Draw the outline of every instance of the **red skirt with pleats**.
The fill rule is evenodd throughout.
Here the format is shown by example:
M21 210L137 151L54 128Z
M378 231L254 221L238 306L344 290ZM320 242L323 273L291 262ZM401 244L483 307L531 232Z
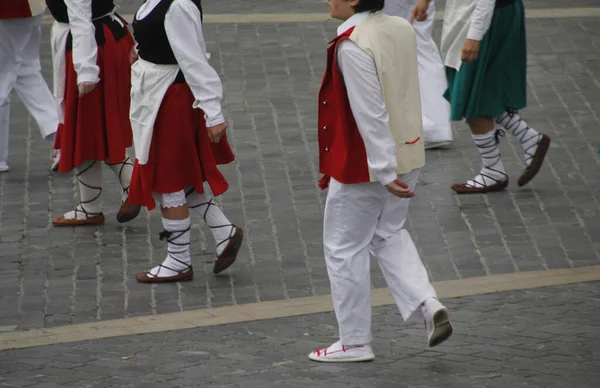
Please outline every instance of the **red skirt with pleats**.
M74 69L71 50L66 52L66 67L64 124L59 125L53 148L61 150L59 172L67 172L87 160L107 161L111 163L121 163L126 157L126 148L131 147L133 142L129 117L130 97L130 70L129 55L134 43L131 33L116 41L110 29L104 24L105 44L98 46L97 63L100 69L99 76L100 80L92 91L80 98L78 94L77 75Z
M225 135L218 144L210 143L203 110L192 108L194 98L187 83L178 83L170 86L163 99L154 126L152 140L147 163L141 166L136 159L129 194L129 202L147 207L150 211L156 206L152 193L174 193L192 185L199 194L204 192L203 183L207 182L215 196L221 195L228 189L229 185L217 166L230 163L235 159Z

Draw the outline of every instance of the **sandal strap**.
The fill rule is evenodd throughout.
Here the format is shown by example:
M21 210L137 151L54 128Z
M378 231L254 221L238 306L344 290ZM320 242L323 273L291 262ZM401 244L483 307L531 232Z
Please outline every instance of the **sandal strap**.
M127 157L124 161L116 163L112 163L106 162L106 166L111 166L120 165L120 167L118 175L119 182L121 185L123 171L126 165L132 166L133 169L134 165L131 161L131 157ZM126 187L122 187L123 193L125 194L129 194L129 191L130 185Z
M203 214L203 219L208 227L212 229L217 229L227 227L233 227L233 224L229 224L213 226L209 225L206 219L207 214L210 209L211 206L219 206L213 201L212 197L208 202L201 203L193 206L188 205L189 209L194 209L198 208L202 206L206 206L206 208ZM187 197L193 193L195 189L193 188L192 188L185 193L186 197ZM230 235L230 237L228 239L232 237ZM226 241L228 240L223 240Z

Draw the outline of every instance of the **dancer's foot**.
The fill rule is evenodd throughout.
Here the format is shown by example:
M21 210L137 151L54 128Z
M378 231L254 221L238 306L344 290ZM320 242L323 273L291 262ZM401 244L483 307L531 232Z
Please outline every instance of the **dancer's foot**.
M445 148L451 145L452 141L429 142L427 142L426 140L424 143L424 148L427 150L434 149Z
M528 183L536 176L540 169L543 163L551 142L551 138L544 134L540 134L538 141L534 149L535 149L534 153L530 155L530 162L523 173L519 178L518 182L518 186L523 186Z
M5 172L9 171L9 167L7 163L4 161L0 161L0 172Z
M224 248L220 254L219 253L214 264L213 271L214 274L218 274L231 266L235 261L243 240L243 229L232 224L232 226L230 237L220 242L217 246L217 253L222 245Z
M430 347L438 345L448 339L454 331L450 320L449 313L446 307L441 304L437 298L431 298L421 304L421 311L425 319L425 325L428 343Z
M362 345L346 346L342 345L340 341L339 341L326 348L318 349L310 353L308 357L313 361L334 363L351 362L361 362L374 360L375 356L370 345Z
M103 213L87 212L80 204L76 209L65 214L61 217L54 218L52 222L54 226L60 227L75 226L98 225L103 224L105 220Z

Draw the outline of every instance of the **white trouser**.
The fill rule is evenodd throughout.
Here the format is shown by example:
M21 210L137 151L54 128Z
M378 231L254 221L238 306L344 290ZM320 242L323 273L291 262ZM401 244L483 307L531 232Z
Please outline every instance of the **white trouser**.
M450 105L443 96L447 88L447 82L444 65L437 46L432 36L435 16L435 2L431 0L428 12L428 17L426 21L422 22L415 21L413 25L417 36L417 51L422 108L423 128L423 137L425 142L431 143L436 142L451 141L453 138L450 121ZM390 15L402 17L409 20L411 12L418 0L386 0L384 12Z
M341 343L347 346L371 343L371 307L370 252L377 260L396 303L404 319L408 319L416 312L423 301L436 296L436 292L430 283L428 275L410 235L404 226L409 206L409 199L401 199L390 194L385 187L378 182L359 184L343 184L331 178L326 203L324 225L324 242L326 263L331 286L332 297L339 328ZM399 177L413 190L418 180L420 170L416 169Z
M56 132L58 124L58 114L56 101L42 76L39 55L41 35L41 22L43 15L39 15L32 18L0 20L0 138L0 161L6 161L8 157L9 137L10 92L14 89L26 107L37 122L43 138L47 138Z

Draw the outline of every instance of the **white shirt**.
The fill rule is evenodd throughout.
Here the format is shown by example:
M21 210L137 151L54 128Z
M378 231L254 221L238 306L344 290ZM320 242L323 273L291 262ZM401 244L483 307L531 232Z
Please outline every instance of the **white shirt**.
M222 83L217 73L207 61L205 40L203 35L200 11L190 0L174 0L167 11L164 24L169 43L179 66L185 77L186 82L189 86L195 98L193 108L200 108L205 112L206 126L211 127L225 122L222 112L221 103L223 92ZM149 0L141 6L136 15L136 19L140 20L147 16L162 0Z
M396 143L389 127L389 117L384 101L381 87L373 59L350 40L344 40L337 46L337 57L340 70L344 79L352 112L365 146L367 155L369 169L373 172L381 184L386 185L394 181L397 177ZM339 35L358 24L372 15L369 11L354 15L345 21L337 30Z
M446 4L441 44L440 49L445 65L452 68L459 70L462 63L462 47L466 39L481 41L488 30L490 26L495 6L495 0L448 0Z
M99 68L97 65L97 44L95 38L95 28L92 22L92 0L65 0L69 19L69 24L72 37L72 55L74 68L77 74L77 83L90 82L95 83L99 82Z

